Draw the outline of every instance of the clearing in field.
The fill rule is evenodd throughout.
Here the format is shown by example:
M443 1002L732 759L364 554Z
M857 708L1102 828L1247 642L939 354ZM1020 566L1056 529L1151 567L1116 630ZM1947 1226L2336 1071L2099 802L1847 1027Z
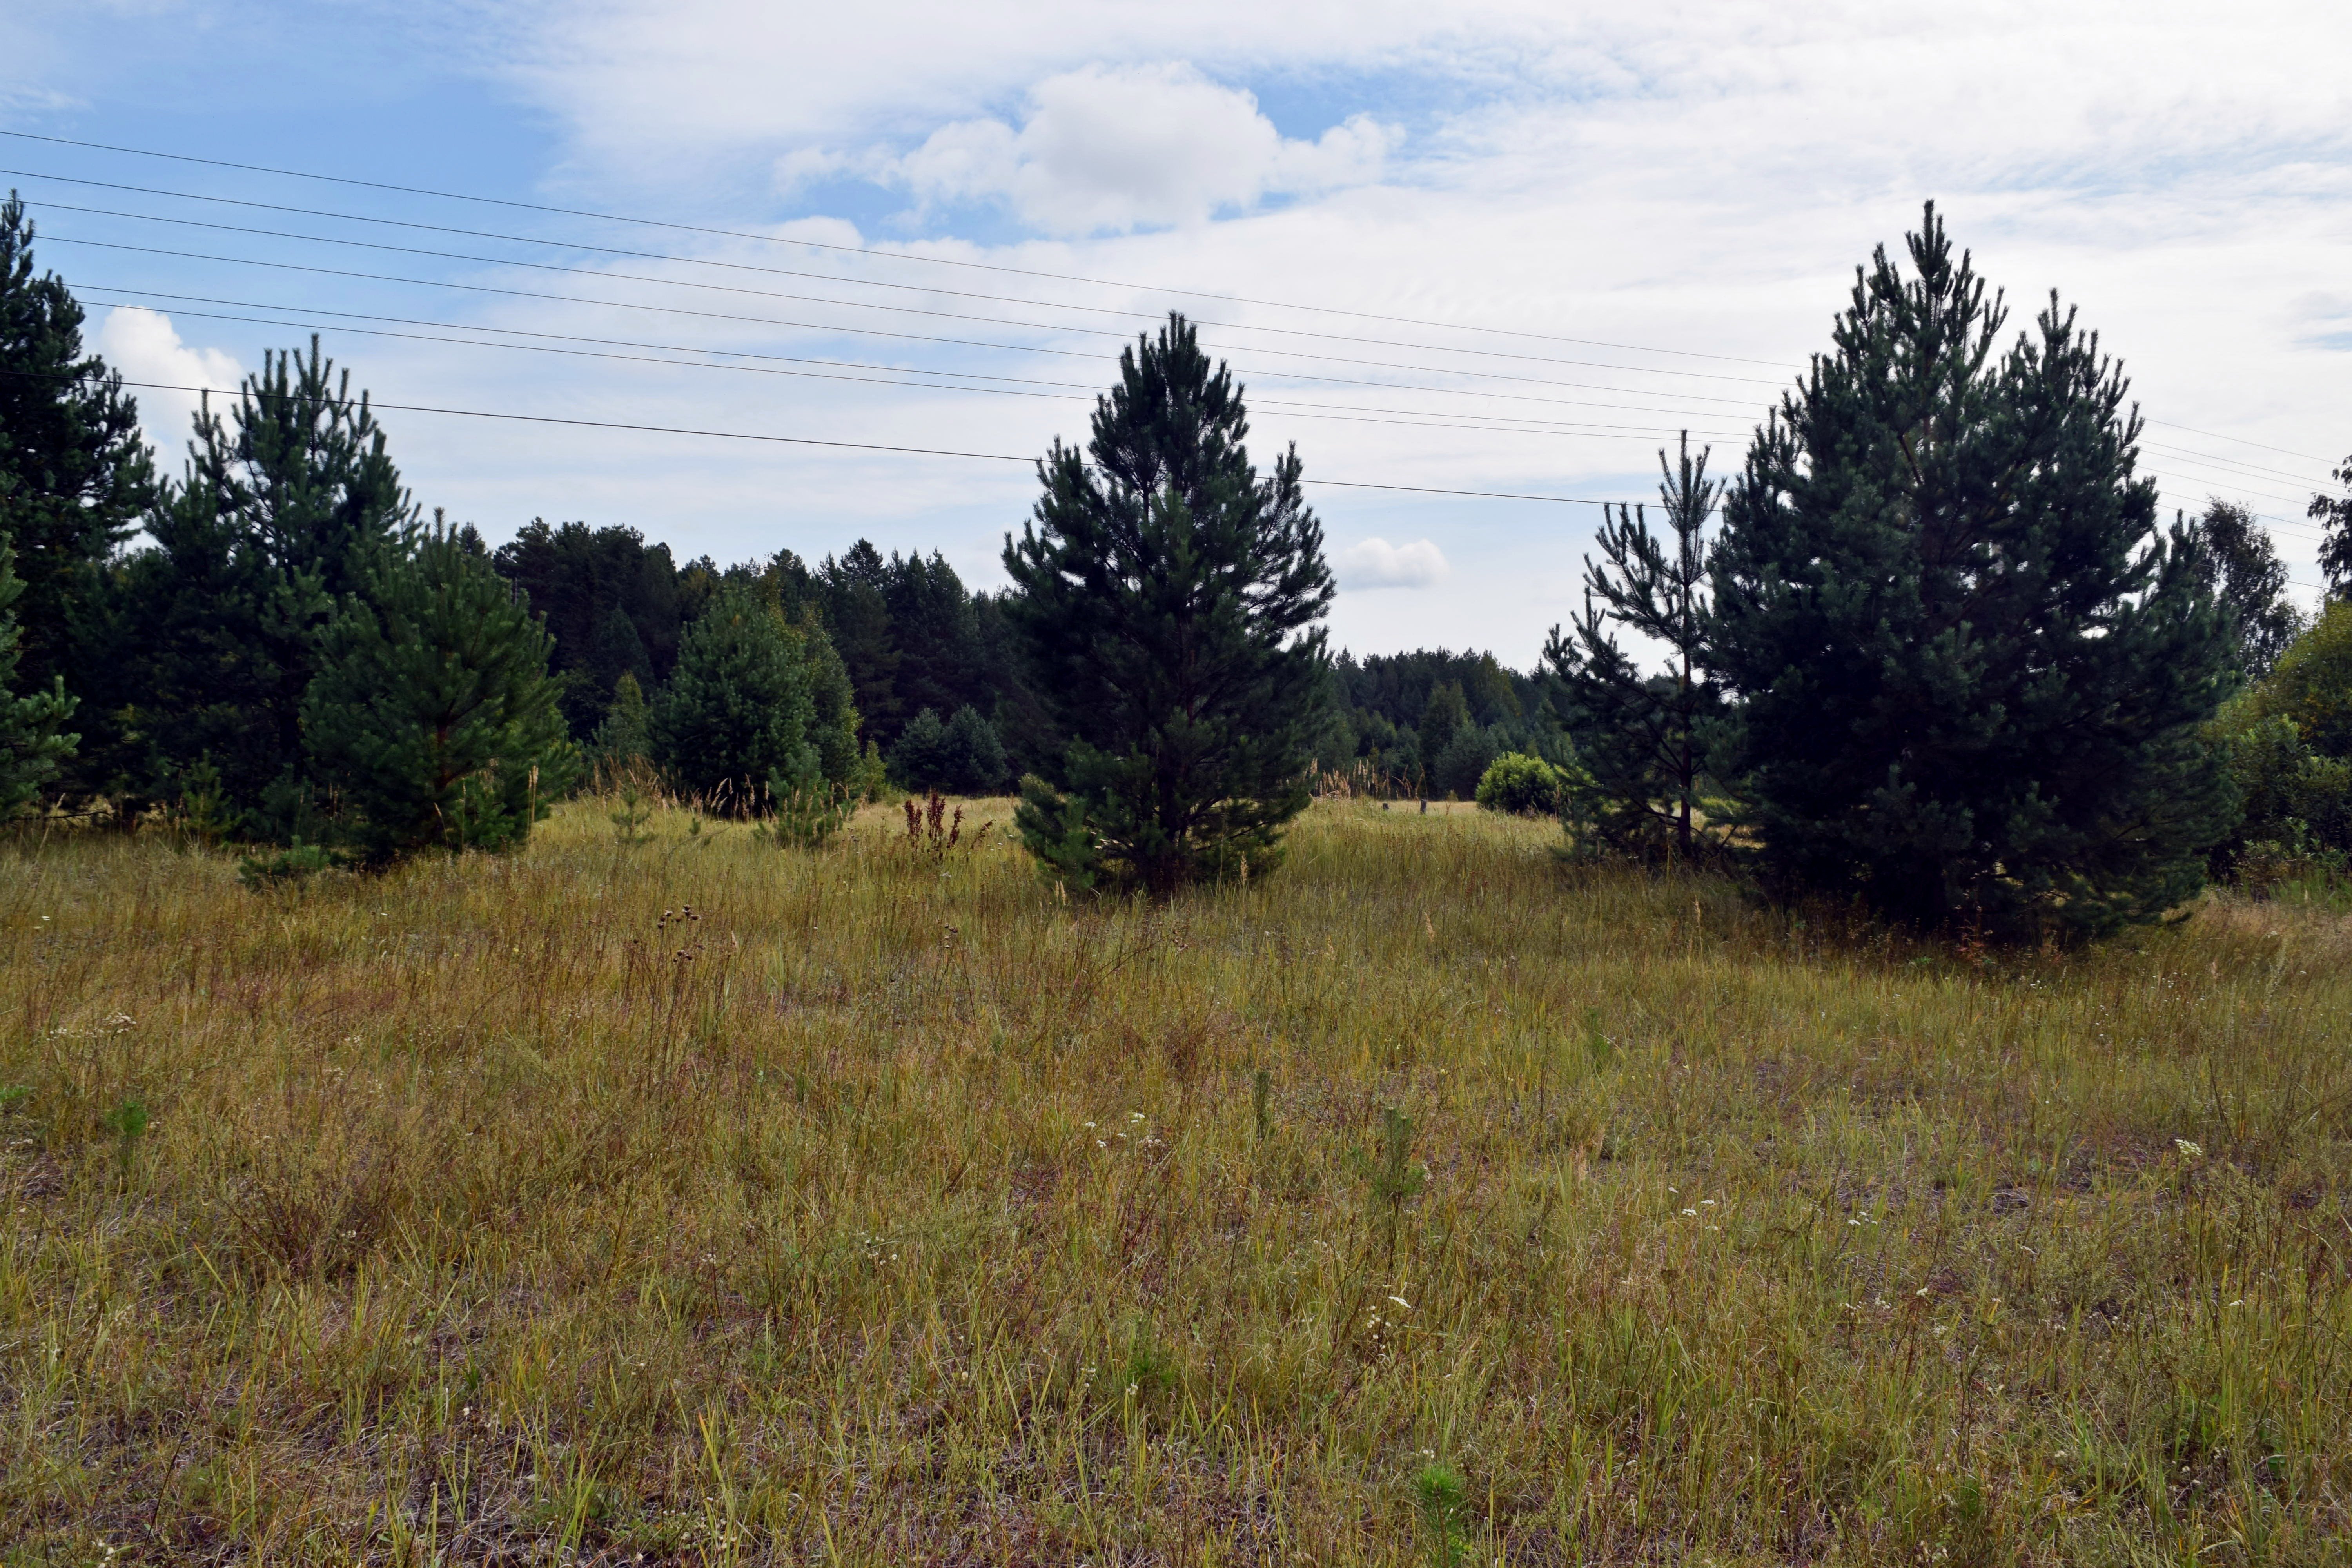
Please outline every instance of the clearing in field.
M28 846L1 865L0 1532L9 1560L607 1561L1026 1563L2344 1562L2352 1458L2347 926L2318 909L2211 900L2185 925L2071 955L1974 958L1759 910L1729 884L1563 868L1536 822L1327 802L1300 820L1279 873L1161 904L1063 902L997 831L942 853L875 811L820 854L667 814L633 847L581 802L510 859L470 856L257 895L224 859L119 837Z

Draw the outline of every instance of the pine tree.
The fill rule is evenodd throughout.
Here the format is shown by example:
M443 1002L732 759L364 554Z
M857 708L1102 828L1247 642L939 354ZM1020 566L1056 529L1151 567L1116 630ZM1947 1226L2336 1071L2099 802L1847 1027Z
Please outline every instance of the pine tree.
M811 703L809 742L815 750L817 774L829 785L845 788L856 785L863 762L859 745L860 716L847 668L833 646L814 605L805 605L793 630L806 668Z
M655 759L685 791L749 815L764 788L805 784L822 776L822 756L811 738L815 714L803 645L778 614L742 584L726 584L683 635L677 666L653 708L650 726Z
M1198 878L1272 866L1282 826L1307 805L1307 756L1325 648L1320 619L1333 595L1319 525L1303 500L1295 449L1261 480L1245 452L1246 408L1228 370L1202 354L1192 325L1176 313L1158 336L1122 352L1119 384L1097 405L1087 454L1056 441L1039 468L1044 492L1018 542L1008 537L1003 560L1019 592L1006 606L1029 647L1036 690L1051 702L1068 740L1054 781L1026 780L1016 825L1041 861L1070 879L1167 892Z
M593 754L600 764L617 766L648 757L651 750L648 705L635 674L625 669L616 680L612 703L593 735Z
M2185 529L2201 552L2203 581L2229 613L2235 635L2236 665L2248 683L2259 682L2304 628L2304 617L2287 595L2288 574L2267 531L2246 507L2214 497L2202 516Z
M369 861L381 863L425 849L506 848L520 843L571 783L577 767L548 668L551 639L522 597L512 593L478 545L436 523L409 552L386 553L342 604L323 641L321 668L306 695L301 718L314 776L340 799L343 832Z
M1705 732L1720 710L1720 694L1704 670L1708 551L1704 533L1723 486L1706 478L1706 451L1693 458L1685 435L1676 467L1660 451L1660 498L1671 541L1652 533L1643 509L1619 506L1595 536L1602 559L1586 558L1585 605L1570 637L1552 628L1545 658L1567 686L1585 721L1579 760L1591 781L1582 804L1601 848L1645 857L1667 853L1686 864L1704 845L1696 826L1706 779ZM1644 676L1618 644L1612 628L1622 626L1664 651L1664 672Z
M363 392L355 396L314 341L310 350L267 354L261 374L247 378L226 425L207 405L199 413L185 479L171 487L148 522L156 546L128 564L129 595L137 624L152 628L131 721L148 754L148 776L160 781L208 757L246 831L279 838L299 828L309 787L303 776L303 703L321 663L324 633L339 605L367 589L384 557L403 551L416 516Z
M77 700L68 695L61 678L52 676L48 691L16 696L21 633L14 609L25 592L25 584L14 571L15 552L5 534L0 534L0 823L15 816L72 753L78 736L60 728L75 710Z
M20 647L18 679L26 689L47 689L61 675L78 696L88 683L76 658L82 616L94 606L100 568L136 526L154 483L151 457L139 429L135 402L122 393L121 376L82 348L84 311L59 277L34 274L34 228L15 193L0 207L0 535L13 540L23 592L16 606Z
M2053 301L2007 355L1993 359L2004 312L1949 243L1932 209L1908 247L1916 276L1906 279L1880 250L1836 325L1833 342L1759 432L1725 502L1726 525L1713 555L1708 661L1743 702L1733 751L1765 868L1780 883L1857 895L1899 918L2023 936L2043 931L2090 934L2158 917L2198 888L2203 849L2225 832L2234 802L2220 760L2199 732L2232 686L2229 620L2200 580L2199 552L2182 532L2158 533L2154 482L2133 474L2139 426L2120 373Z
M992 724L969 703L958 709L947 725L944 737L947 762L945 787L958 795L973 795L994 792L1004 781L1007 766L1005 752Z

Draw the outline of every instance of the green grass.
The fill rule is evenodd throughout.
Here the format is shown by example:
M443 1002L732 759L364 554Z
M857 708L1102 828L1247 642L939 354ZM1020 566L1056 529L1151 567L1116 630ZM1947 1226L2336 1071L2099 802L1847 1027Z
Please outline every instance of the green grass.
M2352 923L2319 906L2209 900L2187 924L2082 953L1976 957L1753 908L1728 884L1562 868L1537 823L1324 804L1301 821L1279 875L1154 907L1063 903L995 834L943 858L912 852L880 812L816 855L663 814L634 847L582 802L520 853L247 892L232 861L112 837L53 841L0 863L0 1554L11 1562L785 1561L831 1563L2320 1563L2352 1561Z

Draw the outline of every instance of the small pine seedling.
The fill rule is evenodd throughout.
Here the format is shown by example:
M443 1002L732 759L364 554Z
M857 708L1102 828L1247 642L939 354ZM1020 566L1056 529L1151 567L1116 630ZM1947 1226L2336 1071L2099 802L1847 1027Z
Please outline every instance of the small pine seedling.
M1614 1048L1611 1041L1601 1029L1600 1008L1588 1006L1583 1013L1583 1042L1593 1070L1597 1072L1605 1070L1613 1059Z
M1465 1500L1465 1486L1458 1474L1443 1465L1432 1464L1422 1468L1415 1477L1414 1489L1422 1521L1430 1542L1432 1562L1440 1568L1450 1568L1461 1559L1463 1545L1459 1521Z
M139 1141L150 1129L151 1116L142 1100L130 1096L122 1100L101 1119L102 1125L117 1135L119 1175L123 1184L128 1184Z

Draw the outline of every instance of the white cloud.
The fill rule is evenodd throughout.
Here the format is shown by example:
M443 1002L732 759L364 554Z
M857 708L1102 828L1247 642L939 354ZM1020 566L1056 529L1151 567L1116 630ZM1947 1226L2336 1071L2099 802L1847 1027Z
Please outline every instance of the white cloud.
M925 203L1004 199L1028 225L1050 233L1073 235L1202 223L1223 210L1252 208L1267 196L1315 195L1376 179L1397 134L1365 114L1353 116L1311 141L1282 137L1249 92L1214 83L1187 64L1173 63L1120 68L1096 64L1045 79L1030 89L1027 114L1019 131L996 119L963 120L942 126L898 164L897 175Z
M1426 538L1394 546L1383 538L1371 537L1344 550L1332 560L1339 586L1350 590L1390 588L1426 589L1444 581L1452 571L1438 544Z
M201 389L233 395L243 374L237 362L224 351L184 344L168 316L144 307L113 307L99 329L94 345L98 353L128 382L152 384L130 388L139 405L142 424L164 471L172 471L190 436L193 417L201 399ZM222 398L215 396L214 408L223 408Z

